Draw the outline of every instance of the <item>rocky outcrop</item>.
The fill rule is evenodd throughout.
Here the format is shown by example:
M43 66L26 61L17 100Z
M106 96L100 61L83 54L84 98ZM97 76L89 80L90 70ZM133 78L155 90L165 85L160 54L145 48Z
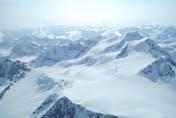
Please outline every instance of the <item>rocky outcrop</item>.
M118 118L120 117L116 116L105 114L93 112L88 110L81 106L77 104L72 103L67 97L63 97L61 98L40 118Z
M169 82L173 80L176 80L176 73L173 68L172 66L173 62L168 59L170 58L162 58L160 59L159 59L155 61L151 64L146 67L140 71L140 75L141 74L146 77L155 82L160 81L168 83Z
M26 73L30 71L30 69L25 63L18 61L13 61L6 59L0 59L0 85L2 85L6 83L7 82L15 82L22 78L24 78Z

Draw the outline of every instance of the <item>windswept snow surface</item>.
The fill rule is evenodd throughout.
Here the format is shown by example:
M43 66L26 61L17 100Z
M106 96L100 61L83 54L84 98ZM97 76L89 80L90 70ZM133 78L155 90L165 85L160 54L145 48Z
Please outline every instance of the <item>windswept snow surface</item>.
M176 107L176 92L173 90L161 85L157 83L153 83L153 82L137 74L140 70L156 60L153 57L145 54L133 52L127 57L112 61L111 63L104 64L100 64L92 66L80 65L67 68L59 68L56 64L54 67L50 68L46 71L49 75L58 76L65 78L67 80L73 80L72 87L63 90L63 95L66 96L76 103L78 103L91 110L97 112L116 115L117 116L122 116L132 118L165 118L163 117L174 118L176 115L175 109ZM138 58L138 60L135 59Z
M141 68L149 63L153 59L145 59L145 56L142 57L144 60L139 61L135 60L135 56L131 56L130 59L122 60L117 61L107 65L103 65L92 67L75 67L70 73L73 79L75 75L75 82L72 88L64 90L64 94L70 98L77 103L81 104L87 108L97 112L101 112L115 115L120 116L127 116L133 118L165 118L163 117L174 118L176 115L175 109L176 107L176 103L175 99L176 99L175 91L173 91L156 83L153 83L145 78L141 76L136 76L135 73ZM144 65L140 66L142 62ZM130 62L127 60L131 60Z
M149 39L152 37L145 37L145 32L148 35L153 34L155 30L159 32L161 29L152 29L150 30L137 28L138 30L131 32L125 31L121 34L118 30L111 30L104 28L100 30L97 28L91 30L91 27L85 28L85 30L81 30L81 28L61 27L62 29L57 30L57 27L51 27L45 31L39 32L43 35L52 34L55 36L64 36L67 38L72 34L69 39L43 39L42 36L38 39L32 39L36 42L31 44L31 38L28 39L29 43L23 42L19 44L26 49L22 51L20 47L15 50L15 56L7 56L11 59L18 60L28 63L30 66L31 71L25 75L26 76L13 84L0 101L0 118L39 118L45 114L54 105L56 101L64 96L66 96L72 103L81 105L84 108L97 113L116 115L122 118L176 118L176 90L167 85L168 83L163 84L158 82L153 82L145 76L138 73L150 65L156 64L154 63L161 58L166 58L171 59L170 53L168 53L167 49L162 48L155 39ZM169 63L173 71L176 70L175 65ZM151 71L152 75L156 69L152 67ZM34 45L41 52L36 52ZM5 86L1 86L0 91L4 90ZM124 40L124 34L128 34L127 38ZM45 47L45 43L50 47ZM176 82L175 78L171 79ZM28 47L24 47L25 43ZM58 45L52 45L56 43ZM41 48L40 45L44 45Z
M10 53L10 51L6 49L0 49L0 57L8 56Z
M20 81L14 84L1 100L0 103L0 117L3 118L30 118L32 117L32 113L40 106L47 97L53 94L58 94L58 97L61 93L60 90L61 90L59 85L53 86L52 85L48 91L43 91L42 87L41 89L41 84L42 84L43 86L44 84L48 87L49 87L47 82L46 84L46 80L42 81L41 79L42 71L38 70L33 70L32 72L28 73L26 77ZM40 114L36 114L35 117L36 118L41 117L39 116L43 113L41 111ZM47 112L45 110L49 109L47 108L45 108L43 112ZM57 78L57 81L61 80L59 79L61 78ZM50 83L54 81L55 80L49 80L51 81ZM42 83L40 84L39 82L41 82ZM47 80L48 82L50 81L48 80Z

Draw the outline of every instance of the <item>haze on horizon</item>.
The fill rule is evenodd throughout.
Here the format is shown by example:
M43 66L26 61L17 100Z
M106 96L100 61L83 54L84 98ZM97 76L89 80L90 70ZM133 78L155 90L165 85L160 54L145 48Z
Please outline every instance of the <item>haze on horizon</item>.
M39 26L58 25L74 25L78 24L83 25L95 25L106 24L127 25L134 25L149 24L172 25L176 25L176 12L175 14L176 6L176 0L27 0L0 0L0 29L6 29L24 27L35 27Z

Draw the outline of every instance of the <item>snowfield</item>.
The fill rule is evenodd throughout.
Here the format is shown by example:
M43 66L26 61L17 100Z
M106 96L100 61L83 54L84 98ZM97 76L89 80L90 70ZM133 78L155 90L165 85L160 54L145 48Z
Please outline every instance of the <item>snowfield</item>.
M9 79L9 84L0 85L0 96L7 85L10 85L10 89L6 91L6 92L0 100L0 118L37 118L50 116L52 114L56 116L63 116L60 118L65 118L71 115L75 118L97 118L106 118L107 113L108 114L107 118L114 118L118 117L123 118L176 118L176 78L174 73L172 77L168 75L176 72L176 64L171 52L175 50L173 47L168 50L163 46L163 37L168 37L167 34L160 35L164 33L155 27L150 31L144 27L135 31L130 29L126 30L111 29L82 27L78 28L72 27L60 29L50 27L46 32L42 30L38 32L42 34L35 33L35 35L41 37L37 40L37 44L30 43L35 39L27 40L30 42L25 42L23 38L16 44L10 48L13 51L0 59L7 58L13 61L17 61L24 62L29 67L31 71L27 73L23 78L17 81L11 81L8 77L8 75L2 78L0 74L0 80ZM56 38L49 39L47 34L52 34L52 37L62 36L66 38L60 40ZM161 39L149 39L154 36L153 31L158 32L154 35L158 35ZM16 77L18 73L7 71L9 75L12 74ZM23 44L31 46L23 47L25 48L16 47L16 45L23 46ZM171 30L173 35L175 30L171 29L164 32L166 33ZM15 66L9 63L7 69ZM36 31L32 31L31 34L33 36ZM5 50L0 48L0 54L3 54L1 50ZM58 45L52 45L56 41ZM4 72L1 69L0 67L0 72ZM36 48L32 48L30 47L36 46ZM173 40L173 45L176 44ZM142 71L147 73L141 73ZM166 82L166 77L168 77ZM157 81L152 81L153 79Z

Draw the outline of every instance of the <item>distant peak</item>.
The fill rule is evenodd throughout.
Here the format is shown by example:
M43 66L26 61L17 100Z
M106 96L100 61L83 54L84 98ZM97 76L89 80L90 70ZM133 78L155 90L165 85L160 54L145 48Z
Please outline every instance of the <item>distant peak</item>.
M142 34L137 31L130 31L132 32L127 32L123 39L127 41L138 40L142 39L144 37L141 35Z

